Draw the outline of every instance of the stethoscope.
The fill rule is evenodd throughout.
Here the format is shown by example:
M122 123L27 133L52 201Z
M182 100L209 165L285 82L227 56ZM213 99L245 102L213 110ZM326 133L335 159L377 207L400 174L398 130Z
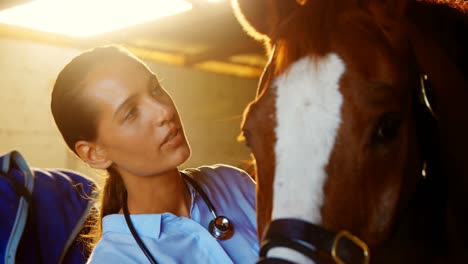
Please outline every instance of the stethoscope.
M213 218L210 222L208 228L209 231L213 237L219 240L226 240L233 236L234 229L232 224L228 218L224 216L218 216L214 207L207 195L194 179L182 172L180 172L184 179L190 183L197 193L201 195L208 208L212 214ZM122 206L125 219L128 227L132 235L141 249L148 259L152 264L156 264L156 261L147 248L137 233L131 220L129 214L127 202L127 193L125 192Z

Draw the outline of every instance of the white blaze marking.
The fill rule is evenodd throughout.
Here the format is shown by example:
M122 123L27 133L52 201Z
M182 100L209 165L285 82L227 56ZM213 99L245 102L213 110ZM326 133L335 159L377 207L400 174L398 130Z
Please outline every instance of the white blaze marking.
M341 59L335 54L330 54L322 59L313 60L309 57L305 57L292 64L286 72L275 79L274 83L277 87L277 99L276 103L277 125L276 130L277 142L275 148L276 164L272 218L296 218L316 224L320 224L322 220L320 210L323 203L323 187L326 177L325 167L328 163L329 157L334 145L337 131L341 121L340 111L343 99L339 89L339 81L345 70L345 66ZM286 257L299 263L305 263L303 258L290 254L285 254L288 251L272 249L268 256Z

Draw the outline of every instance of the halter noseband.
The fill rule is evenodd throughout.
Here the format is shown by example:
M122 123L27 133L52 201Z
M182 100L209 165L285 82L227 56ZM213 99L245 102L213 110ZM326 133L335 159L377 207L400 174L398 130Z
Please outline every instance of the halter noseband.
M315 261L322 261L319 263L336 263L340 264L347 263L358 263L369 264L369 249L365 243L355 236L344 230L335 234L319 226L297 219L276 219L269 224L267 231L262 241L260 253L260 259L256 264L286 264L291 262L282 259L274 258L267 258L267 254L270 249L277 247L289 248L299 252Z

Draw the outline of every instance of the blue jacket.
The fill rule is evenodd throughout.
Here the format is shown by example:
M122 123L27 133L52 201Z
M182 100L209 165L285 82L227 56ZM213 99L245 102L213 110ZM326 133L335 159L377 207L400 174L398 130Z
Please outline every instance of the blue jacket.
M88 215L93 202L95 183L90 179L76 172L62 169L34 169L30 168L20 153L15 150L0 156L0 263L26 263L30 264L39 263L63 263L78 264L85 263L88 257L83 244L78 242L77 238Z

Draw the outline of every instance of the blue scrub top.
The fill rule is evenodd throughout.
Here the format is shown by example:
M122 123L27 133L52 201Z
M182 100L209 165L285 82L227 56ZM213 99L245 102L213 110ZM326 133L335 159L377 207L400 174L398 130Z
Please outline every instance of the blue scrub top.
M218 215L225 215L234 225L234 234L229 240L219 241L212 237L207 228L213 217L201 195L187 182L192 198L191 211L191 218L179 217L171 213L155 214L142 214L130 216L137 232L146 246L158 263L207 263L226 264L230 263L247 264L257 262L259 248L256 230L255 205L255 184L251 177L243 171L227 165L214 165L185 170L185 172L194 178L210 199ZM122 214L113 214L104 217L102 222L103 236L94 249L88 263L148 263L148 260L133 238Z

